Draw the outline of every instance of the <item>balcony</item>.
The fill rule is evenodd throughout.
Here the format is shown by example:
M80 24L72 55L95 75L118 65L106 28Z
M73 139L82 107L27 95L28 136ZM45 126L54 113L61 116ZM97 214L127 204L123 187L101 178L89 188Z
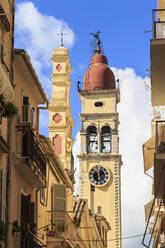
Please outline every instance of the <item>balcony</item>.
M163 9L154 9L153 12L153 38L150 42L150 49L151 57L150 55L151 65L151 77L152 97L152 105L154 106L158 106L165 105L165 100L164 96L165 92L165 86L164 82L165 72L164 67L165 47L165 10Z
M155 125L156 125L155 132L155 147L156 159L165 159L165 120L163 119L157 119Z
M88 248L80 237L76 227L72 219L69 215L68 213L61 211L53 211L47 213L47 247L49 248L49 243L52 243L53 241L57 241L56 242L55 244L57 245L58 241L60 245L61 242L65 242L70 244L68 245L74 246L78 243L80 247L84 248Z
M23 123L19 125L17 125L18 134L17 132L17 156L16 163L18 167L18 168L25 179L35 188L47 187L46 186L46 163L47 159L46 157L46 153L42 145L37 137L34 132L32 127L30 123Z
M13 101L14 97L14 92L13 88L9 79L9 76L6 68L6 64L4 63L0 63L0 95L2 94L6 103L7 102Z
M165 120L161 119L155 121L155 145L154 164L154 195L159 199L164 199L165 195Z
M153 200L152 200L148 203L145 206L145 221L147 222L142 242L143 246L147 247L147 248L151 247L155 248L159 246L155 245L158 243L157 237L160 235L160 231L163 230L160 228L161 220L162 218L163 220L165 215L164 200L157 199L157 194L156 194ZM150 235L150 236L147 235L151 234Z
M29 230L22 230L21 233L21 248L42 248L47 246L34 234L34 233Z

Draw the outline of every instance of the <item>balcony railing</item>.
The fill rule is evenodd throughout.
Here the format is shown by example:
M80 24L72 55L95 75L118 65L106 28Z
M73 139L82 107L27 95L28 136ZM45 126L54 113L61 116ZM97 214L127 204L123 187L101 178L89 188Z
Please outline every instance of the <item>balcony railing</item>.
M47 246L35 235L35 234L28 230L25 230L21 231L21 248L42 248Z
M9 76L5 68L4 69L4 64L1 64L0 62L0 95L3 94L4 99L6 102L13 101L14 97L14 91L12 87L11 83L9 79Z
M34 186L41 187L45 187L46 185L46 162L47 160L46 153L42 145L37 137L34 132L31 125L28 123L22 123L24 124L17 125L18 130L21 131L21 135L18 134L18 139L19 137L18 144L20 141L21 145L21 150L18 154L20 155L17 159L21 168L21 162L22 164L22 169L26 170L27 166L29 171L30 168L30 173L32 173L34 177L34 181L36 177L40 182L39 184L34 182ZM24 171L25 176L29 177L28 176L28 172Z
M157 120L156 123L156 134L155 143L156 153L165 153L165 120Z
M154 9L152 13L153 23L153 38L165 38L165 9Z
M78 241L80 242L80 246L84 248L88 248L80 237L74 224L74 223L68 213L67 213L63 211L51 211L47 213L47 225L48 229L47 233L47 237L52 236L56 238L61 239L68 241L68 240L72 243L74 243L74 241Z

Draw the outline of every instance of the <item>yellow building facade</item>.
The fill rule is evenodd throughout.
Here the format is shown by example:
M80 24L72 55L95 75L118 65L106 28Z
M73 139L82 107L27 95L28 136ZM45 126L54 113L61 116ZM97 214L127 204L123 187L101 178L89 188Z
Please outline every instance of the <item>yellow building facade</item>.
M121 247L121 204L120 181L120 168L122 163L120 153L119 155L118 130L119 120L117 110L117 105L120 100L120 93L118 89L116 89L115 82L115 78L113 73L109 68L107 59L101 52L99 39L98 38L96 53L91 59L90 65L84 76L83 85L83 89L79 89L79 93L82 106L82 110L80 116L82 124L82 128L80 132L81 142L81 152L78 157L80 162L80 179L79 183L80 189L80 197L87 200L92 213L102 215L106 218L110 226L110 230L108 234L105 232L108 247Z

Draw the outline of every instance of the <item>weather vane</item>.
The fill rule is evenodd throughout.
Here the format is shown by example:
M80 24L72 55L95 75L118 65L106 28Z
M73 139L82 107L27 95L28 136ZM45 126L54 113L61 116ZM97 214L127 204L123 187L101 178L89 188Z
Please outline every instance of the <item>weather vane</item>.
M63 47L64 46L63 41L63 36L67 34L65 33L63 33L61 29L61 32L58 34L56 34L61 36L61 42L60 47Z
M101 48L101 42L99 38L99 34L102 33L98 30L96 33L92 33L92 31L90 34L92 38L93 35L94 40L91 39L91 52L94 48L94 53L96 53L100 54L102 52L103 54L103 48Z

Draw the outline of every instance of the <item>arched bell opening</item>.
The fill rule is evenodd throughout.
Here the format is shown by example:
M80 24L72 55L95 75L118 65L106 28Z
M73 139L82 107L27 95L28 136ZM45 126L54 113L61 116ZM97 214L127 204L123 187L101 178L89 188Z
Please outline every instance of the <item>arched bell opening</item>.
M104 153L110 153L111 151L111 128L108 126L103 126L101 129L101 152Z
M86 139L87 149L87 153L94 153L98 152L98 141L97 128L93 125L91 125L87 127L86 132Z

